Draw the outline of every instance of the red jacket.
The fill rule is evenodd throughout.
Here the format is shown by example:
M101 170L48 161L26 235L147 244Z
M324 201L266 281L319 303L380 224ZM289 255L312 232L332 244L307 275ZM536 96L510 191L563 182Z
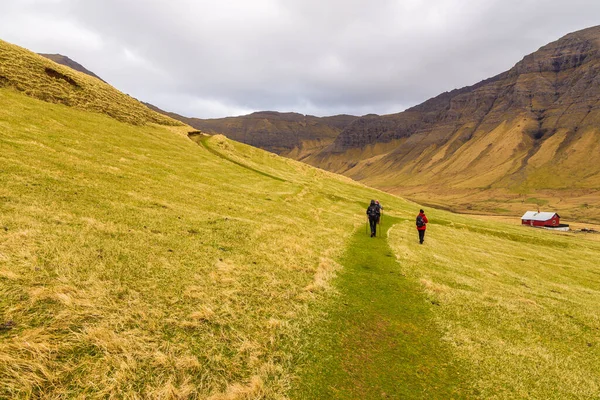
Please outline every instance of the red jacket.
M421 231L422 230L426 230L426 225L428 222L428 220L425 214L424 213L420 213L418 214L422 217L425 224L425 225L421 227L417 227L417 230Z

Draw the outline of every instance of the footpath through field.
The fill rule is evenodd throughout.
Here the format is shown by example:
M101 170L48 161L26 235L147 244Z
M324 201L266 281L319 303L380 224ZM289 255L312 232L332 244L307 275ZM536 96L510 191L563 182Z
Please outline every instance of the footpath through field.
M208 140L212 137L207 135L194 135L188 134L188 136L191 140L195 142L214 155L220 158L228 161L234 164L263 176L282 182L287 182L283 179L251 167L241 162L237 161L221 152L215 149L208 144Z
M383 236L371 239L364 229L358 229L341 261L344 268L334 283L339 294L332 299L323 322L314 329L312 340L314 344L307 356L307 362L302 371L298 387L292 394L293 399L445 399L470 397L467 375L451 358L432 320L431 304L427 302L417 282L412 281L403 276L395 256L387 244L387 230L401 220L385 216Z

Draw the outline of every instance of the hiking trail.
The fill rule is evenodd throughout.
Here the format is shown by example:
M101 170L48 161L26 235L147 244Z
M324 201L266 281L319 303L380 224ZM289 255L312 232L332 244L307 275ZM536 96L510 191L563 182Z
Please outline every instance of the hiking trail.
M211 136L198 135L194 132L188 134L188 137L193 141L214 155L229 162L263 176L282 182L288 182L284 179L259 170L234 159L228 156L214 148L210 146L207 142Z
M331 299L322 321L310 333L313 345L306 356L306 363L301 372L297 389L293 392L291 398L367 399L452 398L469 398L466 386L466 375L459 364L454 362L433 321L432 304L427 302L418 282L411 280L403 275L395 256L387 243L388 231L402 219L386 216L381 237L371 238L361 226L357 229L340 261L344 268L333 282L339 293ZM413 239L418 243L416 231Z

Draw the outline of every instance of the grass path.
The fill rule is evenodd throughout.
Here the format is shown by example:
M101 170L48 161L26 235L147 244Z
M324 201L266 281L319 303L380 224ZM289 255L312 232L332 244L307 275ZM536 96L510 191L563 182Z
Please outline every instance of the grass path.
M208 144L207 141L211 136L189 134L190 139L198 144L214 155L218 156L220 158L228 161L236 165L266 177L282 182L286 182L286 180L251 167L233 159L215 149Z
M292 394L292 398L303 399L351 399L464 398L474 395L467 390L467 374L451 358L432 320L431 303L427 302L417 283L403 276L396 259L388 245L386 233L380 238L370 238L363 229L358 229L341 261L344 268L335 282L338 294L332 299L326 314L312 337L314 345L306 356L306 364L302 372L297 390ZM400 219L385 216L385 232Z

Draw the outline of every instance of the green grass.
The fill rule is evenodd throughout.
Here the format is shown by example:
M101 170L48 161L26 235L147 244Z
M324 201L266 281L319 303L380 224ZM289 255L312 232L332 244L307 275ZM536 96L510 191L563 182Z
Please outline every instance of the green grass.
M410 220L399 224L391 231L390 242L401 262L402 270L410 278L420 283L429 300L438 304L434 312L438 329L445 333L443 340L451 346L454 357L470 365L473 388L480 392L482 398L583 399L600 397L600 340L600 284L599 243L581 234L560 234L532 228L485 221L478 221L439 211L432 211L425 246L413 243L414 229Z
M249 166L243 162L237 161L233 158L229 157L210 146L209 142L213 142L217 139L219 140L217 144L226 143L226 139L223 137L218 138L212 137L207 135L192 139L209 151L219 157L256 173L263 176L283 182L286 180L269 174Z
M474 395L468 385L469 379L466 371L456 363L448 345L441 341L441 335L434 322L434 309L437 305L426 301L419 284L405 276L396 257L387 244L386 233L390 225L397 223L398 219L387 216L383 219L387 227L382 238L370 238L360 227L353 237L346 252L340 261L343 266L335 283L338 293L331 301L316 329L312 332L315 345L307 355L307 361L296 390L291 397L301 399L380 399L435 398L440 399L463 398ZM418 241L415 229L413 240Z
M284 398L294 379L300 355L295 351L310 345L301 332L316 318L312 311L326 296L334 261L343 251L356 223L363 222L363 202L375 196L399 209L409 204L321 170L216 137L208 145L248 166L286 181L271 179L213 154L189 139L184 128L127 125L101 114L86 112L25 97L10 89L0 89L0 325L12 320L14 328L0 331L0 398L107 398Z
M0 62L0 85L0 106L0 398L189 398L226 399L349 398L443 398L454 397L562 399L600 397L600 321L600 244L593 235L565 234L472 219L441 211L427 210L431 221L424 246L417 243L413 220L419 206L321 170L216 136L199 145L187 138L188 127L148 125L153 116L103 92L83 84L68 90L40 73L36 60L18 59L4 58ZM399 219L389 233L390 250L384 240L364 237L365 202L376 197ZM39 101L45 92L43 82L49 85L48 93L66 101Z

